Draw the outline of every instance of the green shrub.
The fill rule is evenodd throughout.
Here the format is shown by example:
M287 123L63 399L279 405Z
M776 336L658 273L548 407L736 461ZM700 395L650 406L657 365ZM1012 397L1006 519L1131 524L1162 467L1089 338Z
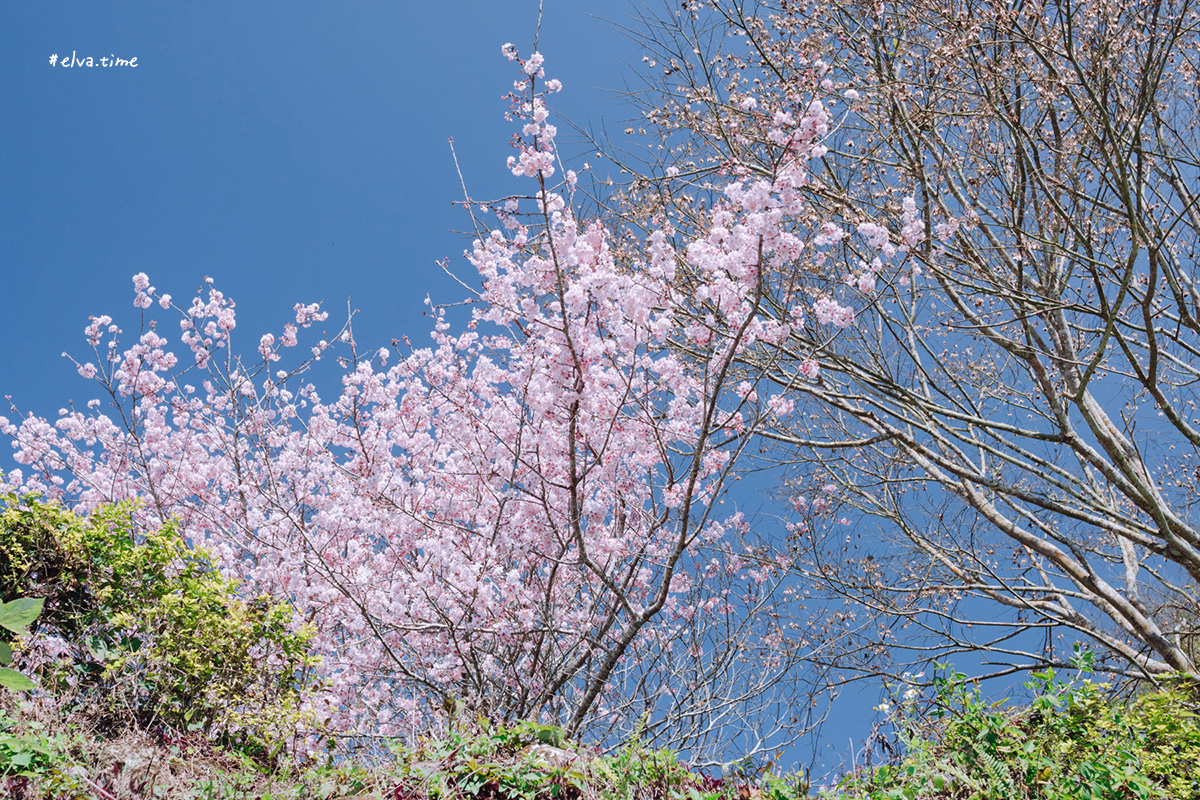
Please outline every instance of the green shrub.
M111 729L133 726L148 730L202 733L269 756L301 722L300 709L314 659L309 655L312 628L295 628L290 607L267 598L241 598L238 583L221 575L207 552L189 547L172 524L153 531L136 531L128 505L105 507L84 518L54 503L7 495L0 516L0 598L37 597L44 601L43 611L30 631L44 642L57 636L68 655L39 669L42 687L61 696L68 707L83 711Z
M1183 686L1176 686L1140 696L1133 705L1133 719L1144 735L1139 753L1148 774L1166 782L1167 794L1173 798L1200 797L1200 717L1197 713L1193 694Z
M1106 685L1085 681L1062 682L1051 670L1034 674L1027 686L1035 695L1027 708L1010 708L1003 702L986 702L964 675L947 670L934 679L934 697L924 713L907 718L903 714L916 710L914 702L902 707L897 718L903 754L892 763L845 778L838 788L842 797L876 800L914 798L1048 798L1054 800L1200 799L1200 724L1191 695L1181 687L1154 688L1129 703L1113 698Z
M19 730L15 721L0 711L0 778L19 777L30 777L44 773L54 766L57 756L48 737L39 731Z
M605 756L572 746L558 727L527 722L495 727L481 717L472 724L454 723L448 734L420 738L412 748L393 747L400 783L394 795L412 800L748 800L751 796L763 800L794 800L801 796L794 781L769 775L763 777L761 790L750 791L750 781L716 779L688 770L670 749L652 749L642 744L636 736L613 754Z

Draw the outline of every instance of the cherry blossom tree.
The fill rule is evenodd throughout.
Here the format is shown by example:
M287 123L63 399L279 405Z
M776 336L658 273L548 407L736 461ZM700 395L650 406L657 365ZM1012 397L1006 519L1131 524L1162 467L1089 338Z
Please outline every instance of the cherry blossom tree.
M510 45L503 52L520 67L509 114L523 127L508 168L531 187L524 195L468 203L479 234L465 255L482 282L461 314L431 304L432 344L363 350L350 322L297 359L301 339L329 316L316 305L297 304L295 321L257 341L257 359L240 352L234 301L210 285L188 303L178 303L139 273L133 283L142 326L132 344L110 316L93 317L85 332L95 357L75 364L102 392L85 410L64 410L54 423L34 416L0 421L22 466L5 477L12 487L89 508L132 497L145 527L173 518L193 546L209 548L253 590L288 599L316 629L328 691L312 704L326 731L391 736L417 732L463 709L495 719L535 718L563 724L571 734L622 730L642 719L651 734L672 729L675 743L725 745L750 714L764 727L758 742L795 727L781 688L797 658L797 637L774 621L787 561L758 546L729 492L748 442L785 404L758 391L762 376L737 365L740 358L779 345L812 308L797 296L784 319L764 312L764 298L782 296L769 282L805 249L807 165L829 123L815 85L783 102L770 132L777 154L770 174L728 163L724 195L703 231L685 238L665 215L644 232L581 218L574 209L579 176L559 165L547 100L561 85L546 78L539 53L522 61ZM180 319L182 354L174 354L154 306ZM320 392L320 367L339 364L340 389Z
M1200 218L1195 184L1200 157L1196 139L1200 17L1190 0L919 0L830 2L720 0L676 5L647 27L647 136L659 136L667 160L689 164L691 191L665 191L652 174L632 183L630 214L693 208L713 191L709 177L730 159L769 174L771 143L762 125L796 86L818 82L843 102L830 106L833 130L807 188L814 220L823 216L832 248L788 268L817 300L807 326L794 326L773 352L742 359L748 369L763 369L797 411L765 433L796 468L788 493L805 514L821 510L793 541L801 574L848 602L826 636L838 655L822 663L870 673L904 668L896 662L981 651L996 673L1068 663L1070 639L1101 648L1103 668L1149 680L1175 672L1200 680L1200 524L1197 509L1198 304L1195 270ZM678 227L703 228L703 214Z

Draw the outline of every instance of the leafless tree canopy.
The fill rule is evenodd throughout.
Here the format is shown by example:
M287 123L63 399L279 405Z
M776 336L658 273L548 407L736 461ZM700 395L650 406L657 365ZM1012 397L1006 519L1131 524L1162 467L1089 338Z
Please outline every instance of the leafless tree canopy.
M648 94L646 127L681 171L674 184L635 180L629 208L694 222L724 184L721 167L732 153L769 165L779 150L762 135L764 110L806 101L824 72L836 122L822 170L809 187L814 220L831 219L847 232L834 259L810 256L775 266L773 312L783 317L797 299L833 298L856 309L856 325L844 330L809 319L778 350L749 353L746 360L770 365L771 393L792 397L797 407L769 433L794 469L793 494L807 494L809 522L793 534L799 573L859 607L838 630L840 653L864 667L903 639L922 657L959 650L987 649L1000 670L1064 662L1059 633L1103 646L1108 670L1149 677L1180 671L1200 680L1200 413L1200 276L1195 275L1200 216L1197 116L1198 15L1192 0L928 0L757 3L723 0L672 6L647 24L646 45L655 92ZM913 197L926 237L907 248L901 232L904 197ZM891 254L882 256L853 231L867 221L888 227ZM903 549L855 550L856 528L895 538ZM813 492L843 508L813 514ZM802 364L813 357L821 364L818 378L805 378ZM892 642L889 626L909 628Z

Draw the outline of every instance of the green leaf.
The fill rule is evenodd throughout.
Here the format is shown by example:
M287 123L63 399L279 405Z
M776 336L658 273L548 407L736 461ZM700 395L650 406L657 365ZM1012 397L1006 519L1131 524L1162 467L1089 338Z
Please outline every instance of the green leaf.
M103 662L113 659L114 654L103 637L96 635L85 637L85 645L88 651L97 662Z
M0 642L0 665L9 665L12 661L12 651L11 646L4 642Z
M44 602L44 598L20 598L6 603L0 602L0 626L17 633L22 633L26 627L34 621L40 613Z
M15 691L27 691L36 687L30 679L15 670L8 668L0 668L0 685Z

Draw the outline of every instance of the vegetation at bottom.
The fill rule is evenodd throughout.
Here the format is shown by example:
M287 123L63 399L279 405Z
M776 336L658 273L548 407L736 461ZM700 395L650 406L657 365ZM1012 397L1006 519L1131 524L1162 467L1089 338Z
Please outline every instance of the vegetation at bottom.
M649 749L635 740L606 755L565 741L559 728L528 723L493 727L481 718L458 724L451 732L421 737L409 745L394 744L385 757L301 759L278 757L269 764L198 734L175 736L163 730L103 734L79 720L51 722L9 693L0 712L0 770L8 796L30 798L385 798L398 800L781 800L817 796L833 800L936 798L1076 798L1080 799L1200 798L1200 728L1193 700L1178 687L1155 690L1126 701L1108 698L1105 685L1088 682L1064 683L1044 673L1032 703L1014 707L984 701L960 674L941 678L923 716L900 722L900 745L887 763L854 771L829 788L812 786L803 774L782 774L745 768L718 777L692 772L670 751Z
M1083 679L1090 670L1090 653L1076 653L1080 677L1065 681L1051 670L1033 674L1026 704L987 701L966 675L943 667L927 685L905 684L890 714L895 731L882 763L856 768L829 786L814 786L803 773L779 773L742 763L719 777L690 770L672 751L651 749L636 739L606 752L569 742L560 728L526 722L497 727L484 718L456 715L446 731L356 752L332 736L320 757L301 756L296 743L313 732L313 718L302 710L313 687L310 630L293 620L288 606L239 596L239 585L216 571L206 553L190 548L171 527L135 535L127 508L116 506L81 517L56 505L9 496L0 517L0 662L0 793L15 798L386 798L404 800L782 800L815 796L843 800L905 800L919 798L1075 798L1090 800L1200 797L1200 716L1194 689L1181 682L1115 694L1112 686Z
M1054 800L1100 800L1200 798L1200 708L1193 688L1180 684L1141 691L1130 697L1115 696L1112 685L1085 680L1062 681L1051 669L1033 674L1026 686L1032 696L1028 704L1012 706L1004 701L988 701L964 674L945 668L932 682L932 697L900 701L893 713L897 729L895 754L883 764L859 769L843 778L832 796L868 800L910 800L914 798L961 798L968 800L1043 798ZM1077 653L1077 664L1087 673L1091 653Z

